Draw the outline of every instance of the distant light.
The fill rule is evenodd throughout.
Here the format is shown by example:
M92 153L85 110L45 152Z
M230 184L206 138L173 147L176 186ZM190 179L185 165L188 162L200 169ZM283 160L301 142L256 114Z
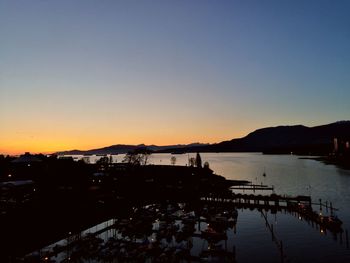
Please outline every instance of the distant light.
M28 164L26 165L29 167L32 165Z
M43 259L47 261L47 260L50 258L46 257Z
M10 178L13 176L10 174L7 176Z
M324 230L322 229L319 230L321 231L319 232L324 233Z
M302 219L300 215L299 218L300 221Z

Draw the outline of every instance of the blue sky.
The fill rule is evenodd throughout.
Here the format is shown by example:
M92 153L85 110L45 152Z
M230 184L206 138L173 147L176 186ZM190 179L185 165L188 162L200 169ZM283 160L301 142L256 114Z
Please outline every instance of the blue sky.
M0 139L2 152L59 150L74 148L88 148L120 143L150 143L163 144L200 142L216 142L242 136L260 127L290 124L318 125L349 118L350 108L350 1L129 1L0 1Z

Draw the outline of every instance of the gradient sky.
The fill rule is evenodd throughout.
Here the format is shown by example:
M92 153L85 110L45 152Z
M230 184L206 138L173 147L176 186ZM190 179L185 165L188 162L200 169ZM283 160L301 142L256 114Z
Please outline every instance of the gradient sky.
M301 124L313 126L350 118L350 1L331 0L221 1L186 0L170 1L129 1L48 0L44 1L0 0L0 153L43 152L72 149L87 149L116 144L156 144L160 145L197 142L216 142L244 136L255 129L268 126Z

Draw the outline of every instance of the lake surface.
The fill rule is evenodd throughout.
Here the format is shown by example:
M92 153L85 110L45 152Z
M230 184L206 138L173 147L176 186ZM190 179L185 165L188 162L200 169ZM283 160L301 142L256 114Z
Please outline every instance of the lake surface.
M247 180L257 184L273 185L275 194L300 195L310 195L316 204L321 199L332 203L334 207L340 209L335 213L343 222L343 233L335 236L329 231L321 231L316 226L289 213L281 212L274 214L267 212L267 222L274 227L277 242L282 241L285 258L284 262L350 262L350 250L347 245L345 231L350 228L350 171L341 169L331 165L326 165L318 161L306 159L300 159L300 156L286 155L264 155L260 153L201 153L203 163L207 161L214 172L228 179L240 179ZM271 234L261 213L257 210L241 209L239 212L236 232L228 232L228 247L235 247L237 262L281 262L278 246L272 239ZM149 159L149 163L156 164L171 164L171 156L176 156L176 165L187 165L189 157L195 157L195 154L152 154ZM114 161L121 162L124 155L113 156ZM272 191L260 192L254 194L270 194ZM315 205L314 209L319 211L319 206ZM92 162L98 157L90 157ZM262 176L265 171L266 177ZM324 207L322 213L326 212ZM253 193L247 190L248 194ZM204 244L195 244L199 246Z

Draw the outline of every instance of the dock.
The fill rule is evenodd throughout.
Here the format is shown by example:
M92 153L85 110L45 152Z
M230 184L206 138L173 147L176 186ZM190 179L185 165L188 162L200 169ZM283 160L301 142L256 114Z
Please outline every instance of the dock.
M273 194L269 195L238 194L237 194L231 192L231 195L201 197L200 199L203 204L212 204L229 207L251 209L251 210L256 209L260 211L266 211L271 210L271 213L275 213L278 211L284 210L288 212L296 215L299 219L304 218L306 221L314 223L319 226L323 230L327 229L334 233L339 233L343 232L342 225L342 221L335 216L333 216L333 210L335 211L339 209L331 207L331 215L327 216L314 211L312 207L313 204L310 196L290 196ZM322 204L320 199L320 203L316 203L321 208L326 205Z
M259 184L248 184L246 185L233 186L229 188L232 190L254 190L252 191L259 190L269 190L273 191L274 189L273 185L272 187L270 187L265 185Z
M287 209L296 206L302 205L306 207L311 207L312 203L310 196L295 196L279 195L275 194L267 195L242 194L241 194L231 193L231 195L220 196L216 195L201 197L200 200L204 202L215 202L231 204L235 205L239 207L241 206L249 208L250 207L255 208L270 209L274 208L278 209L283 208Z

